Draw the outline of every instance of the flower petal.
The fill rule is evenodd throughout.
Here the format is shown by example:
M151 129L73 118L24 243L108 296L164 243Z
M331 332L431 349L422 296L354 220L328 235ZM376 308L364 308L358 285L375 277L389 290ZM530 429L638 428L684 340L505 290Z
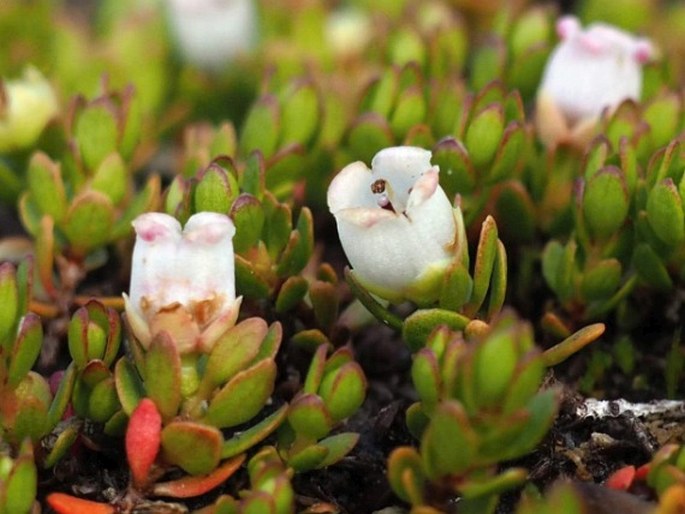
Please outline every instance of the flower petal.
M337 174L332 181L328 189L327 196L327 201L330 212L334 215L343 209L363 207L373 208L377 208L376 198L371 191L372 176L371 171L364 163L358 161L348 165Z

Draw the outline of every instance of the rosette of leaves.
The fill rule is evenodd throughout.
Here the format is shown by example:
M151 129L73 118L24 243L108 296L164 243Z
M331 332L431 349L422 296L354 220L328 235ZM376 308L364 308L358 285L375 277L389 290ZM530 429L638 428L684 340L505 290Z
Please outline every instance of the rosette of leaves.
M52 430L62 417L67 407L74 377L72 372L67 372L54 396L47 381L42 375L31 370L40 353L43 340L43 332L40 318L35 314L27 311L31 293L30 282L31 266L25 261L17 270L9 263L0 264L0 303L3 307L0 317L0 416L0 434L3 440L16 449L27 438L36 444ZM46 466L54 464L60 451L60 445L56 445L52 452L45 456Z
M299 275L311 257L314 245L312 213L307 207L302 207L295 221L292 208L286 203L281 203L265 186L265 173L264 162L259 154L253 154L239 171L231 158L219 157L192 179L176 178L166 193L165 210L184 222L193 212L208 211L229 214L237 230L233 240L235 255L236 288L246 299L259 300L270 299L275 301L279 312L286 312L296 306L307 294L309 286L307 281Z
M105 433L111 435L122 435L127 419L118 397L112 367L119 352L122 337L120 316L116 311L95 300L91 300L73 314L68 327L68 345L76 375L71 401L76 415L91 422L102 424Z
M285 467L275 448L271 446L263 448L252 457L248 463L247 468L250 480L250 489L241 491L238 499L225 494L218 498L213 505L201 510L197 514L247 514L251 513L268 514L292 514L294 510L294 493L290 481L292 471Z
M542 258L543 275L564 309L586 319L615 309L637 286L663 292L673 287L673 276L678 275L685 264L681 258L685 232L685 218L682 199L683 169L682 142L678 139L653 154L643 176L640 172L635 149L623 137L616 152L606 138L598 138L587 151L581 169L583 177L578 183L571 209L574 224L573 236L562 244L557 238L546 245Z
M619 155L610 155L610 143L604 138L596 140L586 154L582 168L583 177L577 183L571 208L574 229L573 236L563 244L556 238L548 242L542 254L543 276L567 312L575 312L580 319L586 319L611 309L632 290L634 284L630 264L633 230L628 222L631 218L631 205L638 179L635 157L627 144L623 144Z
M359 435L355 433L345 432L329 435L333 429L355 413L364 401L367 383L362 369L354 360L350 350L343 347L328 355L330 345L322 344L316 349L301 391L294 397L288 409L287 422L282 425L278 433L278 447L279 453L288 466L299 472L327 467L339 461L352 450L358 441Z
M15 458L6 449L0 450L0 512L6 513L27 514L41 510L35 501L37 490L38 475L34 461L32 444L27 438L20 446Z
M463 89L444 93L444 97L437 99L440 111L453 114L443 114L433 122L441 138L433 148L433 162L440 166L441 185L449 196L462 195L462 206L468 227L473 221L482 217L484 212L490 212L499 220L507 222L504 228L511 239L528 240L534 234L535 220L532 198L522 175L524 162L531 155L532 143L532 132L526 121L522 99L517 91L508 92L500 82L491 82L475 93L464 93ZM454 109L455 100L460 109Z
M43 289L54 300L62 290L72 291L88 269L101 264L106 259L105 246L130 234L132 220L139 214L153 208L158 200L160 185L158 177L152 176L140 192L135 193L130 164L140 133L140 119L133 89L129 87L121 93L108 92L88 103L80 96L73 103L68 124L71 152L64 155L61 162L56 162L43 152L37 152L30 160L27 172L28 189L20 198L19 209L22 222L34 240L38 272ZM55 262L58 270L58 280L52 275Z
M318 139L331 130L323 131L324 104L318 85L310 77L299 77L280 87L274 92L267 92L256 99L247 114L239 133L238 148L240 155L247 160L254 157L254 152L258 152L264 159L264 187L281 200L291 196L296 183L302 179L305 170L314 175L312 168L315 164L312 159L317 154L311 150L317 145Z
M436 330L429 339L427 346L416 353L412 366L412 379L420 400L407 410L407 426L420 441L420 448L402 447L393 451L388 462L388 477L393 490L403 499L415 506L428 505L435 502L434 508L440 509L439 501L459 495L464 508L473 512L494 512L499 494L525 481L527 470L511 468L497 474L497 464L522 456L534 449L547 432L556 415L558 400L554 389L539 391L546 366L540 353L535 350L530 326L507 314L480 335L467 337L444 328ZM427 490L443 491L442 495L431 496Z
M350 271L346 270L345 277L354 294L368 310L382 322L402 332L403 339L414 352L423 347L432 331L442 324L453 330L464 330L475 317L489 321L500 312L504 303L507 289L507 259L505 247L498 236L497 224L490 215L483 221L474 261L471 271L468 243L461 209L457 206L454 210L456 225L455 248L455 258L442 277L437 305L418 309L404 319L398 316L376 300L359 282Z
M273 391L277 370L274 358L281 342L281 327L277 322L269 326L262 318L248 318L231 328L219 338L209 353L180 355L176 346L166 331L160 332L145 351L134 339L129 342L132 358L124 357L117 362L115 369L115 384L123 410L130 417L144 400L152 404L160 423L159 458L155 461L158 470L155 474L139 473L138 488L150 488L157 478L173 465L196 477L211 475L273 432L285 420L287 406L266 412L265 407ZM145 431L145 416L141 416L140 427ZM150 459L149 468L157 457L156 453ZM129 424L127 436L133 432ZM252 422L259 415L259 422Z

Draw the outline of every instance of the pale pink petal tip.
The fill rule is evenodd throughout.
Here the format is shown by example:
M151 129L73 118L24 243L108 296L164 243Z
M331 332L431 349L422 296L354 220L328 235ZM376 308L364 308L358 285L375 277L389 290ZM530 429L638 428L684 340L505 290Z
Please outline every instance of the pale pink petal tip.
M135 231L138 237L147 242L153 242L162 239L166 239L175 235L179 235L181 231L180 223L174 217L161 213L146 213L137 217L132 223Z
M187 240L194 242L209 244L214 244L225 238L232 237L235 233L235 228L231 219L227 216L223 214L211 212L201 212L191 216L185 226L184 231L184 235Z
M641 39L636 42L634 53L634 56L638 63L642 64L646 63L653 58L655 52L652 44L646 39Z
M579 21L575 16L565 16L560 18L556 26L557 33L560 38L565 40L569 38L580 31L581 29Z

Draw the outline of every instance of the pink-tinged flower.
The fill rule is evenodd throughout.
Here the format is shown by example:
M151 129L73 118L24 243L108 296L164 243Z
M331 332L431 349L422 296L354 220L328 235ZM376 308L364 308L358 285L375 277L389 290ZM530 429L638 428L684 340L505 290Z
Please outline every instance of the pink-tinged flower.
M584 31L575 17L569 16L560 19L557 24L557 32L562 40L549 57L537 96L536 123L540 137L548 145L552 146L559 143L570 143L582 147L591 139L597 121L604 109L613 109L626 99L639 100L642 87L642 66L654 55L654 49L648 40L636 37L615 27L600 23L591 24Z
M182 231L179 222L171 216L160 213L146 213L135 219L133 224L137 237L133 253L130 292L124 295L127 320L135 336L145 348L157 333L167 330L181 353L209 351L219 336L236 323L241 298L235 298L234 257L232 239L236 229L229 217L220 213L202 212L191 216Z
M171 29L183 58L197 67L213 70L222 68L241 54L248 52L255 44L257 37L257 14L254 0L168 0L169 21Z
M430 165L431 152L417 147L395 147L382 150L372 159L372 170L359 161L345 167L333 180L329 187L327 197L329 209L336 219L340 241L356 276L371 292L392 301L409 299L422 303L431 302L436 296L442 273L454 258L456 223L452 205L439 184L438 167Z

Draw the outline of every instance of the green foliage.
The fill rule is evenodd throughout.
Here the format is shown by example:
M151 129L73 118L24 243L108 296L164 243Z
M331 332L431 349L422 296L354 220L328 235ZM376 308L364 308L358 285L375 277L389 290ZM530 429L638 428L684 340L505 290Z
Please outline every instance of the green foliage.
M330 436L330 432L345 419L353 415L365 400L367 382L361 367L355 362L349 349L340 348L328 356L329 344L322 344L315 352L301 391L292 401L288 410L287 421L279 431L279 451L283 459L296 471L305 471L317 468L323 468L333 464L341 459L355 447L359 436L354 433L340 433Z
M530 328L507 314L482 334L470 337L443 327L436 329L430 336L425 346L414 355L411 377L420 400L407 411L407 426L420 441L420 449L404 447L393 450L388 463L389 482L400 497L414 505L429 505L433 502L427 492L430 483L444 482L454 484L452 493L461 495L467 504L481 505L482 512L494 512L498 494L519 484L525 479L526 471L513 468L497 475L496 463L517 458L533 450L545 434L555 417L557 406L556 392L552 389L540 391L545 365L541 356L535 349Z

